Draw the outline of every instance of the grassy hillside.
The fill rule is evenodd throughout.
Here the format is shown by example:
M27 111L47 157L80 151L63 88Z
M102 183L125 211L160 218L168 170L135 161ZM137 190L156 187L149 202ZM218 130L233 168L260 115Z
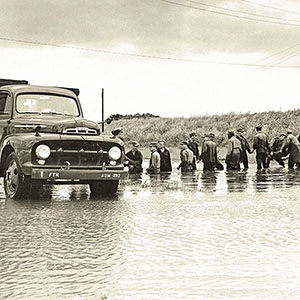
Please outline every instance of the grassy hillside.
M259 125L263 126L263 131L267 133L270 139L289 128L293 129L297 136L300 132L300 110L296 110L283 112L268 111L270 112L237 114L232 113L221 115L216 115L196 116L188 118L154 118L142 119L120 120L112 122L113 123L106 127L106 132L110 132L113 128L122 127L124 130L125 143L131 140L138 140L142 146L148 146L149 142L164 139L168 146L177 146L182 141L188 139L188 133L192 131L196 131L200 138L203 134L213 132L216 136L216 141L219 146L225 146L227 139L227 130L234 129L240 127L244 128L247 139L252 143L255 132L255 126Z

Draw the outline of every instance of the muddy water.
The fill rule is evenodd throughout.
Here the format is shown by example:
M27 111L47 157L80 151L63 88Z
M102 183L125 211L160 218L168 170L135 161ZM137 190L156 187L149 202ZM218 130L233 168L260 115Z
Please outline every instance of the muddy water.
M258 172L253 168L245 172L227 172L198 173L182 176L176 171L170 175L150 177L146 175L129 179L121 185L119 193L113 198L91 199L87 186L46 186L42 194L34 200L19 201L5 200L1 185L0 204L0 299L11 299L159 299L300 299L300 171L290 171L279 169L272 169L266 172Z

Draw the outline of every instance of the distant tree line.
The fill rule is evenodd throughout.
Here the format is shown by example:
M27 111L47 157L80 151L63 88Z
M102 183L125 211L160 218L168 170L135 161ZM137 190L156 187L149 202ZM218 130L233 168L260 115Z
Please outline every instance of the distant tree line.
M111 114L109 117L109 119L114 120L130 119L139 119L156 118L160 118L160 116L151 114L152 113L145 113L139 114L141 113L138 113L134 114L128 114L124 115L120 114Z

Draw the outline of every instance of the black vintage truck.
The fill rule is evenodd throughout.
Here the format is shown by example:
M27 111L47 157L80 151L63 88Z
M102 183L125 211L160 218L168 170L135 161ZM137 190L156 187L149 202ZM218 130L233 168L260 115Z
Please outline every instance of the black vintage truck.
M77 96L78 90L62 88L29 85L26 81L0 80L0 132L1 136L0 151L0 175L3 179L6 198L23 198L33 193L37 193L40 188L45 184L80 183L89 184L92 194L96 195L104 193L115 193L118 188L119 180L126 178L127 174L123 165L124 155L123 151L124 147L122 140L102 135L98 123L84 119L80 103Z

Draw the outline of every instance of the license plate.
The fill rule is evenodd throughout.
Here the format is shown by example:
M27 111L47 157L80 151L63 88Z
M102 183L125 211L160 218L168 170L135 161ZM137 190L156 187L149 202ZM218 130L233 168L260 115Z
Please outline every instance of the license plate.
M110 173L103 173L102 175L101 173L101 178L119 178L122 176L120 174L112 173L114 174Z
M59 178L60 175L59 172L49 172L48 174L48 178Z

